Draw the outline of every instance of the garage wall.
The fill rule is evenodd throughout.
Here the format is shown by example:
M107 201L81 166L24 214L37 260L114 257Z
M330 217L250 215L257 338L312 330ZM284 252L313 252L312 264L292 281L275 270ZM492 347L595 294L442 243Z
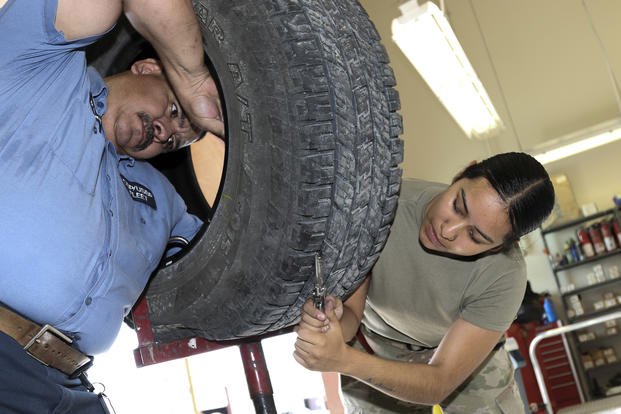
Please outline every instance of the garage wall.
M460 41L507 128L498 137L485 141L469 141L391 39L390 25L392 20L401 15L398 6L405 0L360 0L380 33L392 62L401 98L404 127L405 155L403 166L405 176L448 182L456 172L471 160L484 158L498 152L521 150L527 151L537 144L621 116L608 70L609 65L617 79L621 79L621 2L614 0L586 0L591 20L581 0L531 0L509 1L487 0L445 0L447 15ZM612 194L621 193L621 141L545 166L551 174L563 173L568 176L578 203L596 202L600 209L612 207ZM531 282L535 290L556 290L547 262L541 253L542 247L537 233L524 240ZM602 52L591 24L592 20L606 52Z

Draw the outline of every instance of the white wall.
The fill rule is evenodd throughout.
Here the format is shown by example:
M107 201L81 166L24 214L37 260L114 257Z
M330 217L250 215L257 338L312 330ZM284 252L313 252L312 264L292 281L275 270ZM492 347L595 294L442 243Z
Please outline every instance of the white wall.
M468 140L391 39L390 24L400 13L398 6L406 0L361 0L382 38L392 62L401 99L404 130L405 153L403 166L405 176L448 182L458 170L472 160L484 158L498 152L526 150L537 144L599 123L620 116L605 62L581 0L504 2L493 0L446 0L446 10L451 24L496 107L507 128L500 136L484 142ZM612 207L612 195L621 193L621 141L545 166L551 174L563 173L568 176L578 204L595 202L601 210ZM587 0L598 34L607 48L608 58L617 77L621 79L621 49L618 45L621 29L616 18L621 15L621 2L613 0ZM523 239L530 281L534 290L556 292L556 286L537 231Z
M88 371L90 381L103 384L117 414L151 413L156 414L194 414L203 410L219 408L230 404L230 413L235 414L254 414L255 410L249 394L247 382L238 347L233 346L193 356L186 359L177 359L140 368L136 367L132 352L137 346L136 333L124 325L117 339L109 351L97 356L93 368ZM310 414L312 410L306 409L304 400L308 398L323 400L325 395L324 383L320 373L307 370L297 363L292 356L296 334L291 333L262 340L262 346L273 390L274 402L279 413ZM313 410L312 414L327 414L327 410ZM96 384L97 390L101 390L102 385Z

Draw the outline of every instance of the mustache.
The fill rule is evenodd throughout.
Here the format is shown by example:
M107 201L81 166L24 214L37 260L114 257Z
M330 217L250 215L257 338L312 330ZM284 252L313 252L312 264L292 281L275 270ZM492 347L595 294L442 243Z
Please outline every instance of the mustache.
M154 130L153 121L152 117L148 114L144 112L139 112L138 117L142 120L143 126L145 130L146 139L143 143L136 147L139 151L146 149L153 141L154 137Z

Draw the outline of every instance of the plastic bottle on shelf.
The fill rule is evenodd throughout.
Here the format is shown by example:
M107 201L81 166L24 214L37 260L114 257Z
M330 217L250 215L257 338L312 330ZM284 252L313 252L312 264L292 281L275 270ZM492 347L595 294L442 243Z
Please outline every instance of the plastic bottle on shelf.
M601 222L600 228L602 233L603 240L607 251L611 251L616 250L617 246L614 235L612 231L612 226L610 222L606 220Z
M621 224L618 219L616 219L616 218L612 220L613 232L616 236L619 246L621 246Z
M590 238L587 229L582 227L577 230L577 235L583 255L587 259L595 256L595 252Z
M567 240L564 245L564 255L566 259L567 264L573 264L575 261L574 257L572 253L570 242L571 241Z
M567 240L567 245L569 249L569 254L571 258L570 262L573 263L580 261L580 255L581 257L577 244L573 238Z
M547 323L553 323L557 321L558 319L557 315L550 297L546 295L544 299L544 301L543 305L546 319Z
M583 260L580 250L577 243L575 239L571 238L569 241L571 254L574 260L574 262L579 262Z
M606 247L603 241L603 239L599 224L593 224L589 229L589 235L593 244L594 249L596 254L598 255L602 254L606 252Z

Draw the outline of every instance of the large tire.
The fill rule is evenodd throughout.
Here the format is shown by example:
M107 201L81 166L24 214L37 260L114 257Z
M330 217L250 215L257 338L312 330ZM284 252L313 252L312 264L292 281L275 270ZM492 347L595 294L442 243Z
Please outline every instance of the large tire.
M209 222L190 248L157 271L146 293L156 339L169 340L194 335L221 340L252 336L281 329L295 323L301 306L313 287L314 253L321 253L329 292L346 298L370 270L385 243L394 214L401 175L398 165L402 160L401 121L394 77L377 33L361 6L354 0L198 0L194 5L202 28L205 48L223 97L227 130L226 168L218 202L210 212L196 184L190 151L171 156L162 166L191 209ZM96 66L107 73L132 61L144 47L144 41L126 27L119 27L114 45L96 58Z

